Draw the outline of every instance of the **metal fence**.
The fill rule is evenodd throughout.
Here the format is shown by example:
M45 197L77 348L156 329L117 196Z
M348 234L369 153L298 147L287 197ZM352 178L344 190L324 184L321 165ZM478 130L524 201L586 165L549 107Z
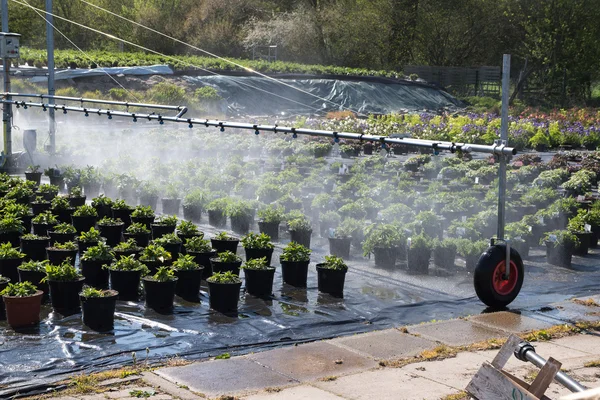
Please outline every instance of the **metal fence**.
M449 67L427 66L405 66L404 71L405 75L415 74L420 78L430 83L439 85L454 94L464 96L496 96L501 94L501 66L465 67Z

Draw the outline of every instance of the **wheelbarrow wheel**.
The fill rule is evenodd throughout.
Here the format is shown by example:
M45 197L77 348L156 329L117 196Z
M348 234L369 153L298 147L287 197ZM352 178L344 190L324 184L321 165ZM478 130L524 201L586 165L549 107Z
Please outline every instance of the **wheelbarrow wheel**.
M480 257L474 271L474 285L476 293L480 300L489 307L496 309L504 308L516 298L520 291L523 283L524 275L524 268L522 260L519 254L514 248L510 247L510 273L508 279L504 278L506 267L506 244L498 244L488 248Z

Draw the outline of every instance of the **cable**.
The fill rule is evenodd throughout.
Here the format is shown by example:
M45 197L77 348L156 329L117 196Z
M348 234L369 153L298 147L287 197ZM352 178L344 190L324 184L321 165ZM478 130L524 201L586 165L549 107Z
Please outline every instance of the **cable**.
M231 64L250 72L278 83L316 98L320 100L325 101L334 105L340 107L358 114L360 113L342 105L316 95L309 92L293 86L282 81L240 64L200 48L171 36L117 14L85 0L80 0L84 3L94 7L110 14L138 26L167 38L213 57Z
M168 59L174 60L188 65L208 73L219 76L221 75L191 63L159 52L124 39L119 38L111 34L87 26L60 16L35 7L17 0L11 0L13 2L42 12L80 27L105 36L141 49L148 52L159 55ZM318 108L287 98L287 97L275 94L260 88L258 88L243 82L237 82L254 89L285 100L289 101L317 111L319 113L323 113L324 111Z
M80 52L89 60L93 62L95 60L91 57L84 51L79 47L69 38L54 25L48 21L49 20L34 8L34 12L39 16L45 20L47 24L48 24ZM133 93L127 89L120 83L111 75L103 69L102 69L104 73L116 83L130 95L134 99L138 102L141 102ZM24 2L31 7L27 1L28 0L21 0Z

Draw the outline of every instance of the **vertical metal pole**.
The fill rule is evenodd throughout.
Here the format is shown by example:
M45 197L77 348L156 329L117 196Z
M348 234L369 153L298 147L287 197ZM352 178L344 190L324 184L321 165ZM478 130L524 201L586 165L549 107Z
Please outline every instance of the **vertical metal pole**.
M508 53L503 56L502 96L501 125L501 136L500 141L498 144L506 146L508 143L508 110L510 78L510 67L511 57ZM498 222L497 237L504 240L505 216L506 190L506 179L507 157L503 155L499 155L499 186L498 209Z
M46 25L47 43L47 55L48 77L48 94L52 96L55 94L55 75L54 52L54 40L53 17L52 13L53 11L53 0L46 0L46 10L47 12L46 17L47 21ZM55 152L55 131L56 127L55 120L55 108L48 108L49 122L49 132L50 146L49 151L52 156ZM55 100L51 97L48 101L49 104L54 104Z
M12 105L4 103L3 108L3 119L4 141L4 157L9 157L12 153ZM10 66L11 60L5 57L3 60L4 84L4 91L7 93L11 91L10 78ZM9 33L8 16L8 0L2 0L1 6L2 8L2 32ZM9 96L6 100L10 100Z

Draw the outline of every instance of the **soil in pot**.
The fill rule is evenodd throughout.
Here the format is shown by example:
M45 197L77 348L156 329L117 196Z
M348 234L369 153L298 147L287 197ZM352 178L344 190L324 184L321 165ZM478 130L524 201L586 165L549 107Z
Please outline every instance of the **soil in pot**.
M63 315L71 315L80 312L80 307L79 294L83 287L84 279L83 277L74 281L60 281L48 280L51 302L53 309Z
M49 298L49 288L47 282L41 282L46 276L46 272L32 271L27 271L18 269L19 277L19 281L22 282L29 281L40 290L43 292L42 302L44 303L48 302Z
M395 267L397 257L398 249L396 248L390 248L376 247L373 249L374 261L376 266L384 268L391 268Z
M110 279L110 288L118 292L118 299L124 301L137 301L139 297L139 293L138 293L140 285L141 271L130 271L112 270L109 271Z
M33 229L33 233L39 236L48 236L48 231L53 230L55 225L55 224L32 223Z
M28 259L36 261L41 261L45 260L47 256L46 252L46 248L50 246L50 242L49 239L26 239L20 238L21 246L21 251L25 254Z
M244 248L246 257L246 261L253 259L258 259L264 257L266 257L268 266L269 265L271 265L272 256L274 249L256 249Z
M430 251L421 251L407 249L407 261L408 271L413 274L419 274L424 275L428 274L429 265L431 253Z
M226 225L226 217L224 213L222 211L218 210L208 210L209 224L214 227L219 228L224 228Z
M233 314L237 313L241 283L229 283L225 284L208 282L210 308L225 314Z
M76 216L72 215L72 224L76 229L78 233L84 232L88 232L92 227L95 227L97 217L93 216Z
M174 233L176 226L167 225L159 224L151 224L152 236L153 240L161 237L166 234Z
M128 233L126 232L122 235L124 235L125 240L127 240L131 238L135 240L137 246L144 248L148 246L150 238L150 234L148 233L136 233L138 234Z
M196 303L200 302L199 292L204 268L202 267L196 270L176 270L174 275L178 278L176 286L176 294L183 299L187 301Z
M178 215L181 201L181 199L171 199L163 198L162 200L161 198L162 208L162 213L166 215Z
M105 332L113 330L114 326L114 316L116 305L116 301L118 297L118 291L110 290L108 295L101 297L93 297L87 298L81 295L80 298L82 313L82 318L84 325L97 332Z
M119 225L99 225L99 229L101 236L105 238L108 245L112 247L116 246L117 244L121 242L122 233L124 228L124 223Z
M210 259L216 257L217 253L215 252L209 252L205 253L188 251L187 254L191 255L194 259L196 263L200 266L204 267L203 272L203 279L206 279L211 276L213 272L212 269L212 265Z
M59 265L63 262L69 257L71 265L75 266L75 263L77 254L77 250L71 250L55 249L48 247L46 250L50 264L55 265Z
M246 292L254 296L262 298L267 298L271 296L273 291L272 289L275 271L275 267L270 267L267 269L244 269L245 284Z
M335 297L343 298L343 294L346 272L347 274L347 270L336 270L322 267L323 264L317 264L316 269L317 269L318 287L319 292L327 293Z
M341 258L347 261L350 257L350 246L352 241L352 237L347 237L343 238L328 238L329 242L330 254Z
M563 245L556 246L553 242L545 241L546 249L546 255L548 264L556 265L558 266L570 268L574 249L570 246L561 246Z
M90 260L81 260L80 264L81 272L85 279L85 284L93 287L99 289L108 289L109 271L103 267L108 264L110 264L110 261Z
M176 288L177 279L171 281L163 282L156 281L149 277L142 278L145 295L145 305L159 313L168 313L172 312Z
M48 234L50 238L50 244L53 245L57 243L64 243L70 241L75 242L75 238L76 234L74 233L62 233L51 231L49 231Z
M293 262L280 260L281 265L282 269L282 274L283 282L295 287L299 287L303 288L307 286L307 277L308 271L309 261Z
M220 240L212 238L211 241L212 248L216 250L217 253L225 252L226 251L230 251L236 254L239 241L238 239L228 240Z
M3 296L3 299L6 311L7 323L13 328L22 328L39 324L40 318L41 303L44 293L40 290L34 295L26 297L21 297Z
M230 271L239 276L240 272L240 268L242 263L241 261L237 262L221 262L216 258L210 258L213 273L218 272L223 272Z
M310 248L311 237L312 231L301 231L289 230L291 238L291 240L308 248Z

